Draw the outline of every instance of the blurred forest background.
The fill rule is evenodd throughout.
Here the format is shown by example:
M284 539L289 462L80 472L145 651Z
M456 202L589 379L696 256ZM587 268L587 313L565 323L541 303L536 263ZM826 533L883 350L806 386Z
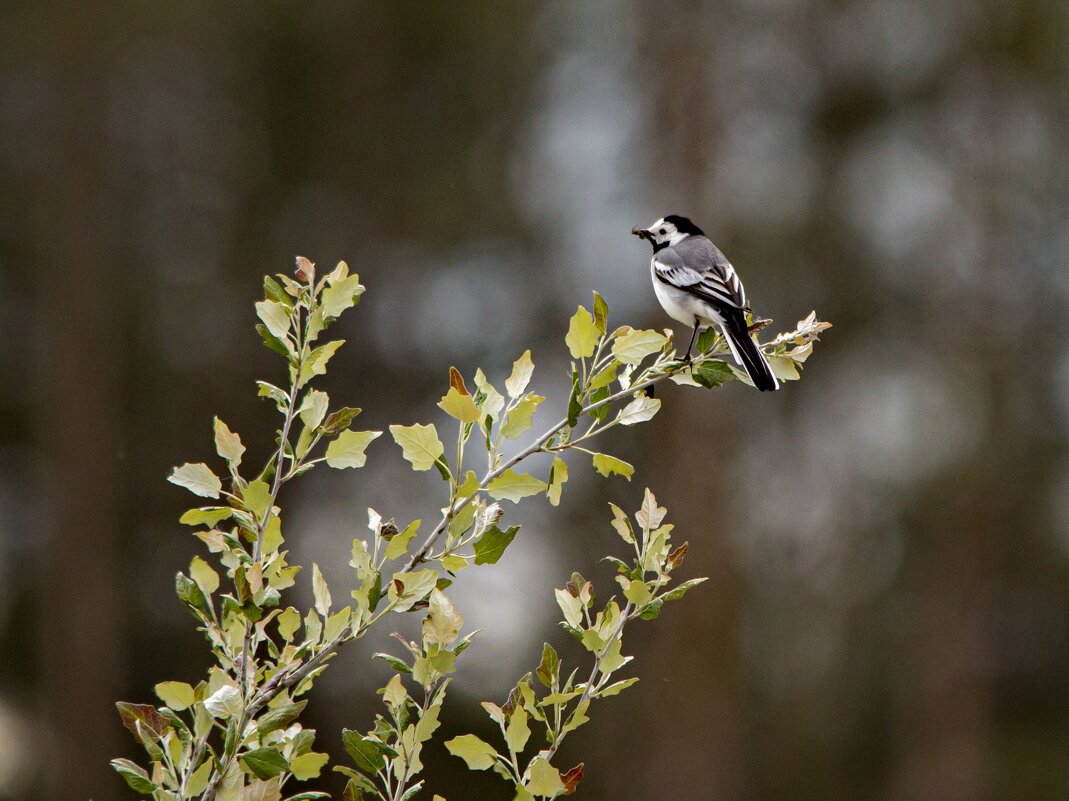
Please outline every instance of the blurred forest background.
M336 402L363 406L362 429L436 420L449 365L501 381L515 356L532 346L546 408L564 403L567 317L597 289L608 299L614 323L666 327L647 280L648 248L627 232L668 212L693 216L739 268L756 309L784 330L813 309L832 323L801 381L769 396L736 384L711 393L666 386L662 414L607 447L641 466L633 483L596 478L576 464L559 510L533 500L514 515L525 529L500 566L465 573L455 598L470 626L487 629L463 657L443 732L485 731L479 700L497 699L537 661L542 638L561 642L551 590L616 546L605 501L635 509L650 485L691 547L684 573L713 579L630 639L640 684L602 706L567 746L562 762L586 761L583 799L1034 801L1069 798L1069 358L1065 320L1069 289L1069 5L1061 0L753 0L749 2L157 3L8 0L0 28L0 683L0 799L131 799L107 759L138 754L112 703L151 700L154 682L197 679L208 664L205 645L172 592L173 578L200 546L176 520L191 497L163 480L172 465L212 457L210 418L218 413L261 458L270 446L274 412L255 395L254 378L281 379L281 361L253 333L262 273L291 270L296 253L328 266L345 258L368 288L325 385ZM308 475L283 502L295 561L318 561L343 595L347 542L366 525L366 505L408 521L441 503L436 477L414 477L385 437L363 471ZM368 660L374 641L344 653L318 683L309 712L321 747L342 758L338 729L369 726L386 669ZM436 790L453 801L509 795L441 750L428 761Z

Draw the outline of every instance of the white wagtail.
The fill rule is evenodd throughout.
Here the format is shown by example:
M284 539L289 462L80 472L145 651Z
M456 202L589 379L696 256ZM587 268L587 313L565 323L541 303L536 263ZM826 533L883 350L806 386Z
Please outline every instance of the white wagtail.
M649 241L653 248L651 271L656 296L664 309L673 319L694 327L685 357L688 361L699 329L715 325L721 330L737 363L745 370L755 387L763 391L777 390L779 385L763 354L749 334L745 314L749 310L744 289L732 265L698 227L687 218L677 215L668 215L645 229L633 228L632 233Z

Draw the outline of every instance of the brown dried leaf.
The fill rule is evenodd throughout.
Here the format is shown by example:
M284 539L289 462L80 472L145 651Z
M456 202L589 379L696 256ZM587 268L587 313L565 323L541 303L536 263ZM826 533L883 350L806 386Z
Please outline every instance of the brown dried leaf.
M464 395L470 395L470 394L465 385L463 377L459 371L455 367L451 366L449 370L449 383L451 387L455 389L460 393Z
M563 795L569 795L574 793L584 774L585 764L582 762L562 773L560 777L565 789L564 788Z

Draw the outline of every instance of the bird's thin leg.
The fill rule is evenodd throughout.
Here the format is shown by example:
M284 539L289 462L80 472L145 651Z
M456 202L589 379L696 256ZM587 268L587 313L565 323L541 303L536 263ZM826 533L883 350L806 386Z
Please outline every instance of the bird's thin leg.
M684 360L689 363L691 360L691 353L700 325L699 321L695 318L695 323L687 350L686 355Z

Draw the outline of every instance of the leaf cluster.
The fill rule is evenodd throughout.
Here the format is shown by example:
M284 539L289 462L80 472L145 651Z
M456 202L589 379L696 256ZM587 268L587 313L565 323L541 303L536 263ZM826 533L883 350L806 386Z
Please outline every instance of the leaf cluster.
M200 682L164 681L155 687L160 704L118 703L123 722L148 753L147 767L121 758L112 763L134 791L161 801L283 801L289 783L319 776L330 757L313 749L315 733L299 723L309 689L335 653L391 613L422 615L420 641L401 639L403 655L376 654L396 671L382 691L385 708L368 731L344 730L341 741L355 767L335 766L347 778L344 800L374 797L389 801L413 798L423 788L421 748L433 738L457 657L473 642L446 591L464 568L498 563L520 529L506 523L504 505L542 494L556 507L569 477L569 452L579 452L601 476L633 477L635 466L589 446L603 431L650 421L661 408L651 389L662 380L711 387L746 376L720 359L728 350L718 335L706 332L699 341L700 358L684 363L674 352L671 332L608 326L608 307L600 296L572 316L564 342L572 357L569 394L552 426L530 435L546 397L530 389L536 368L527 350L497 386L478 368L468 379L451 367L438 406L453 430L444 443L435 422L388 426L392 438L414 472L434 471L444 483L444 503L436 523L420 538L420 518L402 526L368 508L368 534L351 540L352 586L340 608L318 565L311 564L312 607L301 610L286 601L302 567L288 563L279 497L285 484L322 464L337 469L364 467L369 445L383 432L352 429L359 408L332 406L328 394L313 386L344 341L320 339L336 319L357 304L365 288L343 262L318 279L314 263L299 257L295 276L266 277L257 329L266 346L285 358L287 380L282 386L259 380L259 393L280 413L274 451L264 464L250 470L242 437L217 417L212 432L221 470L196 462L175 468L168 480L209 501L181 516L207 550L175 578L176 593L202 629L216 662ZM590 665L565 675L555 648L546 643L539 667L518 682L504 705L482 705L501 730L503 746L498 749L468 734L446 744L474 769L492 769L514 785L518 798L553 797L573 792L584 774L582 763L562 773L551 763L563 738L587 721L591 703L620 692L638 678L611 679L630 659L621 653L623 630L632 619L655 619L664 605L704 579L668 586L688 547L672 548L663 510L648 490L634 522L613 505L613 527L635 552L626 561L614 556L620 593L595 609L593 586L578 573L556 594L565 627L590 653ZM803 364L825 324L811 316L763 347L783 374ZM520 464L536 453L553 457L545 473L521 472ZM545 745L533 753L532 729L541 730ZM286 801L326 797L323 793L297 792Z
M658 506L655 497L647 488L641 509L636 513L637 530L622 511L612 504L614 528L635 553L630 562L607 556L617 567L622 599L612 596L595 612L593 584L575 572L565 587L554 590L563 618L561 625L590 653L590 663L581 675L578 666L565 675L561 660L553 646L545 642L538 667L520 679L503 705L483 701L482 707L500 730L502 746L495 747L473 734L462 735L445 742L450 752L463 759L471 770L491 770L514 786L517 799L552 798L573 793L586 770L584 762L562 772L551 762L567 735L587 722L592 702L616 695L637 682L638 676L613 680L613 676L633 659L621 653L626 625L635 619L655 619L666 601L676 600L706 578L692 579L668 589L672 572L682 564L688 547L685 542L672 550L670 543L672 525L661 525L667 510ZM541 738L532 739L533 728L541 731Z

